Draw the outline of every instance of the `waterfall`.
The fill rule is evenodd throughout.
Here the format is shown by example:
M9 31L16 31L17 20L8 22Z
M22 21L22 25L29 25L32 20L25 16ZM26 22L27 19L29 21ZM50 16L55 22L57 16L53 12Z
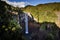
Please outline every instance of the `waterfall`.
M25 14L25 33L28 34L28 16L29 15Z

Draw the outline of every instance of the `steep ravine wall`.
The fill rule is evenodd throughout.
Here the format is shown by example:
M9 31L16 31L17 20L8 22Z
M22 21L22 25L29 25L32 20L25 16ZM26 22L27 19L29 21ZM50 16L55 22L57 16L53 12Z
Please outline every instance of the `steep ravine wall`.
M58 18L57 19L55 22L60 29L60 11L57 11L55 12Z

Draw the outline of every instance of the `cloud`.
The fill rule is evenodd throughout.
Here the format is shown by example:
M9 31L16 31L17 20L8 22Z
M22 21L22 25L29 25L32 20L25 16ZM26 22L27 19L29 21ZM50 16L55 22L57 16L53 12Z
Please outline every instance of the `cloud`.
M3 1L8 1L6 0L0 0Z
M7 1L5 2L15 7L25 7L25 2L13 2Z
M10 5L13 5L11 6L22 8L20 7L25 7L26 5L30 5L30 3L26 2L13 2L6 0L1 0L4 1Z

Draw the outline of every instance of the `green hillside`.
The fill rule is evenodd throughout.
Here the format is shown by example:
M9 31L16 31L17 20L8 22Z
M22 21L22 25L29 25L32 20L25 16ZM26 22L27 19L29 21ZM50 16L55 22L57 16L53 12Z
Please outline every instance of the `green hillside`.
M40 4L35 6L29 5L22 9L24 10L22 11L29 12L33 15L33 17L37 19L37 22L45 22L43 21L51 22L55 22L55 21L57 17L57 14L56 16L55 11L60 11L60 3L50 3L46 4Z
M1 40L21 40L22 39L22 40L27 40L30 39L30 40L40 40L41 38L45 40L57 40L57 39L60 39L60 38L59 38L60 36L59 35L60 35L60 31L59 28L57 26L54 22L57 21L57 17L59 19L58 17L60 17L59 15L60 15L60 14L57 15L57 13L60 13L60 3L49 3L49 4L40 4L36 6L28 5L28 6L26 6L25 8L18 8L18 7L14 7L8 4L7 3L0 0L0 38ZM24 21L22 23L24 23L24 25L22 24L22 26L20 25L21 23L18 23L18 18L21 18L21 17L19 17L20 14L19 13L21 13L22 14L23 12L27 12L32 14L34 18L38 19L36 21L35 20L28 23L28 24L30 28L29 28L29 33L30 33L30 35L29 34L27 35L24 33L26 31L24 29L25 28L25 24ZM13 14L14 11L15 13L18 12L18 15ZM20 22L21 20L19 20ZM38 22L40 22L39 24ZM24 26L24 28L22 26ZM17 16L19 16L17 17ZM43 22L41 23L41 22ZM31 19L32 20L32 19ZM36 21L37 21L37 22ZM58 21L59 22L59 21ZM53 23L52 22L53 22ZM27 37L26 36L27 36Z

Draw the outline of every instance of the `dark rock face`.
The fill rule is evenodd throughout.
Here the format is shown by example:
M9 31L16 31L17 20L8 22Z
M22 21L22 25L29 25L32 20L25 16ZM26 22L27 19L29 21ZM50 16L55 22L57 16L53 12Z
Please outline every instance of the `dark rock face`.
M36 30L38 31L34 33L32 33L31 38L32 36L31 40L45 40L47 37L47 33L44 31L38 30L40 31Z
M22 35L23 33L23 37L24 36L28 39L26 40L30 39L28 40L45 40L47 33L44 31L39 30L40 24L39 24L35 21L34 20L34 19L28 16L28 22L29 30L29 34L28 35L24 34L25 29L24 29ZM22 14L19 15L20 19L20 23L22 27L23 25L23 29L25 26L25 24L24 19L25 21L24 16L25 16L23 12ZM43 39L43 38L44 38L45 39Z
M27 35L25 34L25 21L24 21L25 20L24 17L25 16L24 13L21 14L19 15L20 19L19 20L20 20L20 23L22 27L23 28L22 35L27 38L26 40L50 40L51 39L51 40L57 40L58 39L56 35L58 34L59 35L58 32L56 32L56 30L59 31L57 30L58 29L55 23L45 22L44 23L38 23L34 20L34 18L31 18L30 16L27 15L28 16L28 26L29 28L28 29L30 29L28 30L29 31L29 34ZM42 28L41 27L44 27L44 30L41 30ZM50 35L50 34L52 34ZM52 37L54 37L52 38ZM56 33L55 33L56 32ZM60 32L59 32L60 33ZM57 34L56 33L57 33ZM52 35L52 36L51 35ZM55 36L56 36L56 37Z
M59 35L58 39L60 39L60 28L58 34L59 34L58 37Z

